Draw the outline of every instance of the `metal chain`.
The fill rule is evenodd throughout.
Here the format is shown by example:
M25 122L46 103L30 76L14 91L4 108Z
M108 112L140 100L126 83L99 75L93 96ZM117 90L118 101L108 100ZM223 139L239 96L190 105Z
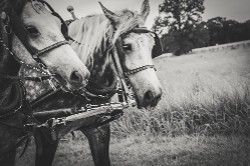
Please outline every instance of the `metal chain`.
M3 46L8 52L11 55L22 65L26 65L25 66L34 70L37 72L42 74L42 76L34 77L30 77L31 78L38 78L39 82L41 82L45 80L47 80L49 84L54 91L56 91L56 89L57 89L52 80L53 76L57 75L55 74L51 74L51 72L46 68L45 68L43 64L39 63L40 68L36 67L37 66L30 65L25 63L16 56L8 47L4 42L2 38L0 36L0 42ZM35 81L35 79L34 79L30 79L28 80ZM24 77L23 77L24 79L29 77ZM45 79L42 77L46 77Z
M31 65L25 63L16 56L8 47L4 42L2 38L0 36L0 42L3 46L8 52L10 54L22 65L28 66L27 67L32 69L45 75L51 75L51 74L47 69L39 68L35 66Z

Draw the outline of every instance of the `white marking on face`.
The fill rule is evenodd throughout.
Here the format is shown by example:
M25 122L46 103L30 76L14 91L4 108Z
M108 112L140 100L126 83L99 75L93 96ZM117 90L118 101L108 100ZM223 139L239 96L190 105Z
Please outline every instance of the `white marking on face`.
M154 37L153 39L150 35L150 33L140 33L142 34L134 33L129 33L123 40L123 44L126 45L131 45L131 51L124 51L125 55L125 67L129 70L142 66L147 65L151 65L153 64L152 59L152 51L154 43Z
M124 50L124 66L125 70L130 70L147 65L153 65L152 54L152 50L154 46L155 43L154 38L151 34L152 33L143 33L139 34L135 33L130 33L130 34L126 36L123 40L123 44L125 45L129 45L131 46L131 50ZM153 68L149 68L149 69L144 70L128 76L131 84L132 84L134 90L139 103L138 104L149 109L157 104L160 97L162 93L162 88L158 78L154 69ZM145 102L145 96L149 91L152 96L149 101Z

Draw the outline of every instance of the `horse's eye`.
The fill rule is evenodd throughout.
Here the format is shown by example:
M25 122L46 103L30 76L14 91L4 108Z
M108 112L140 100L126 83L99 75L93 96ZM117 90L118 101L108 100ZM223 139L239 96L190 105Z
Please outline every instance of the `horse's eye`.
M30 27L26 27L27 32L31 35L39 35L39 33L38 29L32 26L28 26Z
M131 51L132 49L132 48L131 44L125 44L122 46L125 51Z

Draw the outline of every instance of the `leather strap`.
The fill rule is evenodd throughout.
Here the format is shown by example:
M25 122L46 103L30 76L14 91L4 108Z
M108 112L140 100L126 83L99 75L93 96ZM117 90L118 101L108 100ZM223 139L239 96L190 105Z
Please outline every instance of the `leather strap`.
M26 80L38 82L42 82L46 80L50 79L54 76L57 74L55 74L42 76L36 77L32 77L26 76L28 77L22 76L15 76L5 75L0 73L0 78L8 79L19 80Z
M36 52L37 53L32 54L33 59L38 60L40 60L39 57L40 56L45 53L50 51L63 45L69 44L68 41L64 40L65 41L61 41L47 47L43 49Z
M152 69L156 70L154 66L155 65L146 65L144 66L143 66L130 70L124 72L124 75L127 76L134 74L147 69L154 68Z

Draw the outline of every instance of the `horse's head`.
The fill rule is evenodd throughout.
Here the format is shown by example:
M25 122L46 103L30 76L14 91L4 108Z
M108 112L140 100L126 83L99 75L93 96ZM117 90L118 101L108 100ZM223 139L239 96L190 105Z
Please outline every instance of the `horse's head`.
M121 65L131 84L134 90L136 96L137 102L139 108L144 107L148 109L156 106L160 99L162 94L162 90L161 85L157 77L152 58L158 55L157 51L157 47L159 43L158 38L156 34L144 28L139 28L144 25L144 23L149 13L149 4L148 0L145 0L142 5L140 13L133 12L128 10L124 10L120 12L114 13L101 5L105 15L111 22L114 27L115 31L113 38L113 42L116 47L120 61Z
M80 60L76 53L71 47L65 40L64 34L67 33L67 27L63 23L62 19L54 12L52 8L49 8L53 11L50 11L46 6L43 1L35 0L18 0L19 2L23 2L23 7L21 11L18 6L16 10L10 10L10 18L12 26L14 32L13 43L13 51L20 60L27 64L37 65L37 62L44 65L52 73L58 74L55 76L65 91L75 90L81 88L85 86L87 81L86 81L89 76L89 72L84 64Z

